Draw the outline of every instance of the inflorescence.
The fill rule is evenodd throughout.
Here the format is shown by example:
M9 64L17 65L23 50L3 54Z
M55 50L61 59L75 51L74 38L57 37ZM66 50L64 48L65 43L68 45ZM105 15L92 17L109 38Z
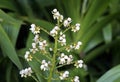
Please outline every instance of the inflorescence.
M62 47L68 53L74 50L78 50L82 44L82 42L80 41L76 42L78 43L73 43L69 45L67 43L66 37L65 33L70 29L72 30L70 31L76 32L80 30L80 24L78 23L74 24L76 25L71 25L72 21L73 20L69 17L66 19L64 19L63 15L61 15L57 9L55 9L52 11L53 17L56 21L57 19L57 23L54 27L50 32L47 33L56 40L55 47L56 48L51 47L48 42L41 37L40 36L40 32L41 30L45 32L46 32L46 30L40 27L35 25L36 24L31 24L31 28L30 29L31 31L34 35L32 46L32 48L31 48L27 51L26 52L24 57L27 62L31 62L34 58L34 56L32 56L38 52L42 53L43 54L49 53L51 54L50 52L54 52L52 54L51 56L47 56L47 57L51 57L52 60L53 56L56 57L55 60L55 61L50 60L42 59L40 63L40 70L45 71L50 71L47 73L53 72L51 71L52 67L61 67L66 65L70 65L71 64L77 68L84 68L85 64L84 64L83 60L75 60L73 55L72 54L68 54L59 52L59 48L57 47L58 45ZM34 72L31 67L23 69L20 72L21 77L24 77L31 76L32 72L33 74ZM70 72L66 70L67 71L65 71L60 72L59 70L59 77L57 77L61 80L67 80L68 77L69 79ZM71 77L71 81L74 82L80 82L79 77L80 76L74 76L76 77ZM65 30L61 29L64 28ZM56 65L53 65L54 64Z

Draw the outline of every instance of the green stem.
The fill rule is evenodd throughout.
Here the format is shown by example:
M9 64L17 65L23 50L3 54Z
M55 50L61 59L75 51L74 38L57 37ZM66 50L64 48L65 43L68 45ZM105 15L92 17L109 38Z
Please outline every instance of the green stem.
M63 34L68 31L68 30L72 28L72 27L73 26L69 27L64 31L63 30Z
M42 30L49 35L51 34L45 29L41 27L39 28Z
M57 41L58 37L56 35L55 40L54 53L53 55L52 66L50 70L50 74L48 78L48 82L51 82L52 78L52 77L54 70L56 64L54 63L56 63L56 59L57 47Z

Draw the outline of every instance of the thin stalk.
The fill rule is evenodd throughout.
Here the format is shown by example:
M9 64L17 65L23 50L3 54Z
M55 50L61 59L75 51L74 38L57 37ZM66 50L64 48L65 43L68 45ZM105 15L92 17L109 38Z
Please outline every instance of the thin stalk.
M54 52L53 56L52 67L50 71L50 76L49 74L48 82L51 82L54 69L56 64L55 65L56 59L57 47L57 39L58 39L56 35L55 40Z

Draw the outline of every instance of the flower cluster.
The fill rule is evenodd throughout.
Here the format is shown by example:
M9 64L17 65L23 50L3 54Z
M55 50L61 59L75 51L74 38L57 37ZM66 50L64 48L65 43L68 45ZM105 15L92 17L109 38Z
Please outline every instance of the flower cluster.
M84 64L83 65L83 60L77 60L79 61L75 62L74 66L76 66L76 68L82 68Z
M31 28L30 29L34 36L32 44L32 48L31 48L25 53L24 58L29 62L33 60L37 60L36 61L41 64L40 65L39 67L42 72L46 71L48 77L45 75L45 79L46 78L49 78L49 82L50 82L52 78L54 79L58 79L58 78L53 78L52 75L55 75L52 73L58 73L60 74L59 78L60 80L65 80L70 77L72 82L80 82L79 77L77 76L70 76L70 72L66 70L66 71L63 72L56 70L60 67L62 67L66 65L70 66L73 65L77 68L87 68L83 61L84 60L75 60L73 55L70 54L68 55L65 54L67 53L73 50L78 50L82 44L83 43L79 41L75 43L73 43L69 45L67 44L66 33L69 30L76 32L80 30L80 25L81 24L77 23L74 25L72 25L72 20L69 16L67 19L64 19L63 15L61 15L57 9L55 9L52 11L53 17L56 21L57 19L57 23L52 30L48 32L48 31L43 28L39 27L34 24L31 24ZM49 45L48 42L41 37L40 36L40 30L41 30L45 32L50 36L53 37L55 44L52 46ZM24 69L20 71L21 77L23 77L32 76L30 75L34 72L31 69L31 67ZM42 53L40 55L40 60L38 55L36 56L35 54L37 54L36 52ZM62 52L62 49L65 49L65 52L63 52L64 50ZM53 47L54 45L54 49ZM44 75L42 76L44 77ZM33 55L34 54L34 57ZM42 57L43 56L45 57ZM57 59L59 60L56 60Z
M49 70L50 61L46 62L46 60L42 60L42 65L40 66L41 70L45 71L48 70Z
M70 45L66 47L66 51L69 52L73 49L76 50L78 50L82 44L82 42L78 41L79 42L72 44L74 45Z
M71 31L76 32L80 30L80 24L78 23L74 26L73 26Z
M31 67L24 69L20 71L21 78L22 77L24 77L31 76L31 75L33 72L31 68Z
M60 54L62 55L58 58L59 60L59 64L71 64L73 60L73 56L71 55L68 56L63 53Z
M60 73L59 79L60 78L62 80L63 80L68 77L69 77L69 71L65 71L64 73Z

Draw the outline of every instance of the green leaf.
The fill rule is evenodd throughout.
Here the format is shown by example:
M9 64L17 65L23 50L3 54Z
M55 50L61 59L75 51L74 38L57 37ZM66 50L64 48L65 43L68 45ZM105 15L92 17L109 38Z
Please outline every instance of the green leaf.
M106 43L108 43L112 41L112 28L111 24L109 24L104 28L103 29L103 36Z
M102 33L100 32L101 33L97 33L89 42L84 51L86 53L91 50L98 45L103 41Z
M6 78L7 82L10 82L11 80L12 69L12 65L11 62L10 62L7 67L6 74Z
M0 17L2 21L0 22L2 26L6 32L10 39L13 45L15 46L18 35L20 28L20 27L22 23L22 21L15 19L5 13L1 10L0 11Z
M117 66L111 69L107 72L101 77L96 81L98 82L115 82L116 79L120 78L120 65Z
M14 4L14 0L8 1L10 0L0 0L0 8L7 9L11 10L16 11L16 8Z
M99 53L101 53L107 49L115 45L120 43L120 39L118 39L116 40L111 42L111 43L104 45L102 45L96 48L89 53L84 57L84 61L87 63L88 63L93 59L98 56L102 54Z
M11 60L20 70L22 67L22 66L17 55L14 47L11 41L6 33L1 25L0 26L0 45L2 50Z

